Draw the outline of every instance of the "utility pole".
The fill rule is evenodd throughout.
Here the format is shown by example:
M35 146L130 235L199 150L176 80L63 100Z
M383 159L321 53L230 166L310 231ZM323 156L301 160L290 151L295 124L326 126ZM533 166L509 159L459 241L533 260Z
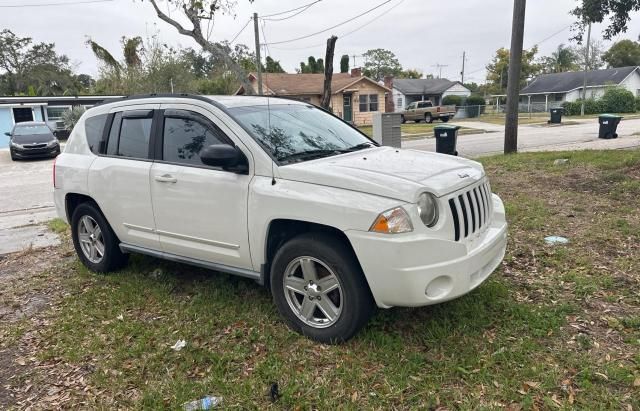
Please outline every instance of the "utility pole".
M585 63L583 79L582 101L581 108L581 116L585 116L585 103L586 97L587 79L587 75L589 64L590 36L591 38L591 22L589 22L588 28L587 41L585 55Z
M507 109L505 125L505 135L504 150L505 154L517 152L519 98L523 48L523 42L526 6L526 0L514 0L512 31L508 77L507 96Z
M464 84L465 70L466 55L466 51L463 51L462 64L461 79L461 83Z
M263 96L262 72L260 49L259 27L258 18L258 14L254 12L253 16L254 22L254 28L256 56L256 62L258 81L258 94Z
M448 67L448 65L442 65L438 63L434 65L432 65L432 67L436 67L437 70L439 70L439 74L438 78L441 79L442 77L442 68Z
M337 39L336 35L332 35L327 41L327 45L325 58L324 65L325 63L324 80L323 93L321 101L321 106L328 110L331 104L331 85L333 73L333 62L335 46Z

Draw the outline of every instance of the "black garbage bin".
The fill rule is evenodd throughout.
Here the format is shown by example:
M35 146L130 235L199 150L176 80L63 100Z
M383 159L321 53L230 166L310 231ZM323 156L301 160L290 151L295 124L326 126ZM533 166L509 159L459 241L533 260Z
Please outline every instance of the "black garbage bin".
M459 126L449 125L441 125L434 127L434 133L436 140L436 151L439 153L457 156L458 154L456 149L457 141L457 135L460 128Z
M563 108L553 108L551 109L550 110L550 120L547 122L550 124L560 124L562 121Z
M599 116L599 138L606 139L618 138L617 127L623 117L621 116L609 114L603 114Z

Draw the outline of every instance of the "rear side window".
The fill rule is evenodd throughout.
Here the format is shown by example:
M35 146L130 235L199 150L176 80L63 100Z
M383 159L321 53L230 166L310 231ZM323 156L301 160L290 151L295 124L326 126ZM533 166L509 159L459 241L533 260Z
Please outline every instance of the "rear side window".
M85 133L88 145L90 149L94 154L98 154L102 151L100 146L101 145L104 129L109 114L104 114L91 117L90 117L85 120Z
M230 140L227 137L218 127L205 117L199 114L183 110L168 110L165 112L163 142L163 160L168 162L200 166L204 165L200 159L200 150L214 144L230 144Z
M152 121L152 110L140 110L127 112L117 113L113 121L108 140L107 151L108 155L141 159L145 159L149 158L149 143L151 135Z

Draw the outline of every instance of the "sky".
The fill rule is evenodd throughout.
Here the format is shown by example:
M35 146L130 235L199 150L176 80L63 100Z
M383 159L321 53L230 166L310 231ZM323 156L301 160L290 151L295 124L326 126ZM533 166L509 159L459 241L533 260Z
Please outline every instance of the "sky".
M485 67L499 47L509 47L513 1L509 0L391 0L380 8L336 28L303 40L266 46L270 55L281 63L285 71L292 72L311 55L324 58L326 40L332 33L338 36L335 53L335 65L338 70L340 56L344 54L359 56L369 49L380 48L389 49L395 53L403 67L439 75L438 65L442 65L442 77L459 81L463 55L466 51L466 80L480 83L485 80ZM108 0L97 3L73 4L78 2L95 0L0 0L0 27L9 29L18 35L56 44L58 52L69 56L77 71L94 75L98 74L98 63L85 42L89 36L117 56L121 55L120 37L140 36L144 38L157 34L163 43L175 46L197 46L192 40L177 33L175 29L157 18L150 3L143 0ZM260 34L262 43L275 43L311 34L346 21L376 6L386 0L322 0L298 15L281 21L263 21ZM528 0L524 42L525 49L539 43L540 56L549 54L561 43L568 44L572 34L569 27L575 18L569 13L577 4L577 0ZM265 16L309 4L311 0L237 0L233 15L216 16L210 38L215 41L232 40L254 13ZM617 37L614 41L626 38L637 39L640 34L640 15L634 13L628 32ZM254 47L253 25L249 23L235 41ZM597 24L593 30L593 39L600 40L603 27ZM60 6L29 7L50 3L64 3ZM364 63L360 56L354 60L359 67ZM164 10L170 10L164 0L160 0ZM272 17L276 19L288 17L291 13ZM174 10L171 14L175 18L179 13Z

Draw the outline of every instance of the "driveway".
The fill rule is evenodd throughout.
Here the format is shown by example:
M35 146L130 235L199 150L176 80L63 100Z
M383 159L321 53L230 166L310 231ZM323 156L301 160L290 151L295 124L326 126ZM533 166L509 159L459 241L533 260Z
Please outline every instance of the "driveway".
M623 120L618 127L619 139L607 140L598 139L598 119L589 119L573 125L559 126L537 125L527 125L519 127L518 146L520 151L555 151L593 149L614 149L640 147L640 135L633 135L640 132L640 119ZM461 156L470 157L475 157L503 152L504 142L504 127L492 125L495 132L479 134L471 134L459 136L458 141L458 151ZM421 140L403 141L402 147L407 148L430 151L435 151L435 140L431 138ZM469 122L462 122L458 125L469 126ZM479 128L482 123L473 124Z
M51 245L57 243L57 237L46 229L42 224L56 216L52 195L52 170L53 160L40 160L11 162L8 150L0 150L0 255L10 252L22 250L31 246L35 247Z

